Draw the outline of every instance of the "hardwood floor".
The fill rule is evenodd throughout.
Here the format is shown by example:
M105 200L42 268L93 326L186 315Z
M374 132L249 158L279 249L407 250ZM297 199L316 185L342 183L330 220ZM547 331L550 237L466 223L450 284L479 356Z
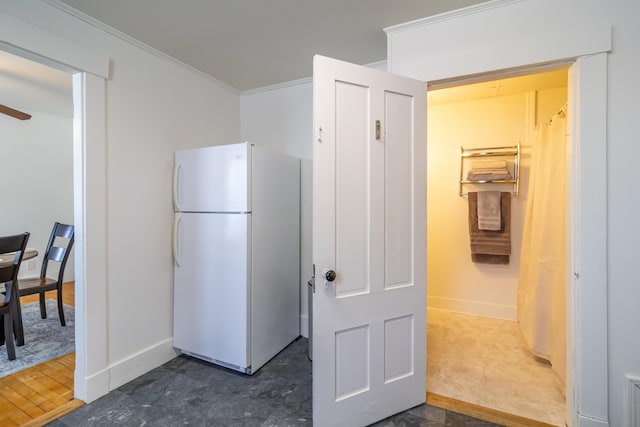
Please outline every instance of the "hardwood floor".
M508 427L555 427L554 425L530 419L506 412L493 409L429 392L427 392L426 402L430 405L462 414L482 420L494 423Z
M70 353L44 363L7 376L0 379L0 426L41 426L84 404L81 400L73 399L74 391L73 387L75 363L75 353ZM68 305L74 306L74 282L64 283L63 302ZM21 298L21 304L38 301L38 295L32 295ZM57 299L55 292L48 292L46 298Z

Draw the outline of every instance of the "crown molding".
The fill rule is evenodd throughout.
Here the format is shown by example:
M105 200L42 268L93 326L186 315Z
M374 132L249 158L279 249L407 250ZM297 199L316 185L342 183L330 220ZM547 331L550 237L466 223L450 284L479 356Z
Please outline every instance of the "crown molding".
M241 93L238 89L208 74L185 63L138 40L76 9L58 0L41 0L45 3L92 26L113 36L142 50L155 56L180 66L194 73L214 82L235 94Z
M301 85L310 84L314 81L312 77L303 78L294 80L261 87L246 90L241 92L241 96L252 95L286 88Z
M384 28L383 31L388 34L392 34L432 24L439 22L458 18L463 16L475 14L514 3L520 2L525 0L492 0L487 2L482 3L451 11L427 17L404 23Z
M310 84L313 83L313 77L308 77L262 87L246 90L241 92L241 96L250 95L272 91L300 85ZM388 60L382 60L378 61L364 65L366 67L378 69L386 69Z

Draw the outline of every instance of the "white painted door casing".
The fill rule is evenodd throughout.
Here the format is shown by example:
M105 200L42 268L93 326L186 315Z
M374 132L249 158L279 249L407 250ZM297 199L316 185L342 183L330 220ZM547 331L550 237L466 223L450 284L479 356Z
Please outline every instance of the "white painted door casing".
M426 390L426 272L424 260L426 255L426 89L425 83L330 59L316 56L314 60L314 206L314 261L316 268L316 287L313 306L313 412L315 425L366 425L424 402ZM328 282L322 271L327 269L336 270L335 282Z

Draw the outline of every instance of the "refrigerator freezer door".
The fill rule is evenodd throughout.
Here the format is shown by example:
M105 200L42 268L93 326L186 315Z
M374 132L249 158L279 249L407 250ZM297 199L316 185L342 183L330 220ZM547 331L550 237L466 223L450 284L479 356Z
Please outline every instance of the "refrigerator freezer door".
M250 170L251 160L250 143L241 143L178 151L175 153L174 178L174 211L191 212L251 212L249 184L251 180Z
M177 223L177 255L180 260L180 266L174 266L174 346L200 358L243 369L250 365L248 346L248 271L250 247L248 238L251 226L251 215L242 214L179 213Z

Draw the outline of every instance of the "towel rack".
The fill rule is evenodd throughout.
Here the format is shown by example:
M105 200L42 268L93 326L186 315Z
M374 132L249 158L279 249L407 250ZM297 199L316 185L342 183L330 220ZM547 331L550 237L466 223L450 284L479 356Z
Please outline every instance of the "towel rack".
M519 185L520 149L520 142L513 146L507 146L480 148L470 148L466 149L461 146L460 165L460 180L459 195L462 196L469 194L463 191L465 185L470 184L513 184L512 195L518 197ZM472 158L481 158L484 157L504 157L513 158L513 164L512 179L504 180L469 180L464 177L465 164L465 160Z

